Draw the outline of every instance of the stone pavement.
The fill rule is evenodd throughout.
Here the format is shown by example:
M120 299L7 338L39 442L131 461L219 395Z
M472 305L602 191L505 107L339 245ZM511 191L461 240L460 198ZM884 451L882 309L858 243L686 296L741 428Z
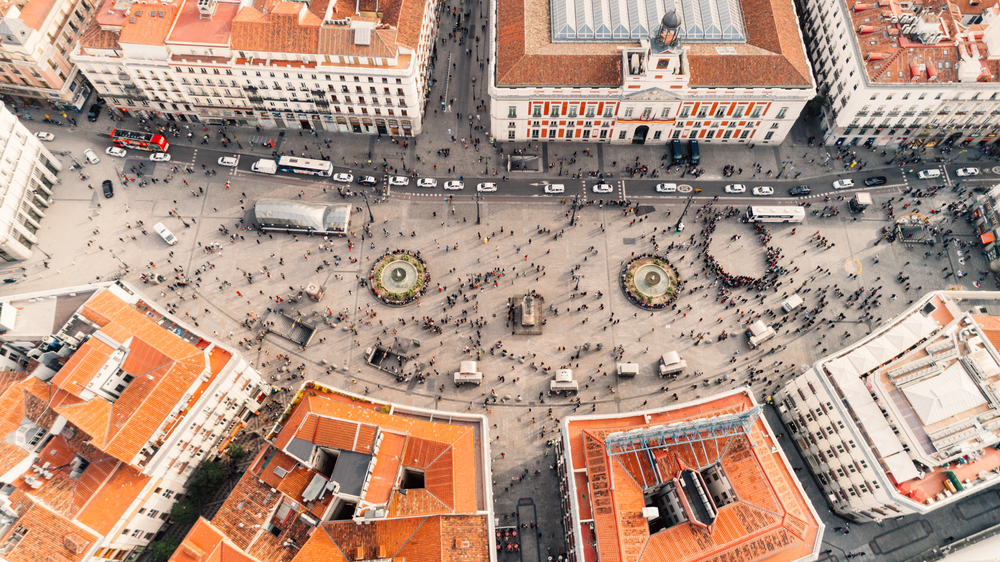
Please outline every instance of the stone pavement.
M40 247L53 254L47 269L39 258L22 265L25 282L2 288L6 294L84 283L121 272L120 263L130 265L125 278L139 285L150 299L178 306L180 317L236 344L277 386L295 385L272 358L279 353L290 354L292 367L305 363L305 377L393 401L441 409L486 412L494 425L491 436L497 516L513 513L520 497L535 500L544 552L563 550L551 445L559 419L574 412L621 412L699 396L747 382L749 368L767 370L750 385L763 397L794 369L868 333L874 324L833 297L821 317L848 316L832 330L800 330L802 317L779 330L778 338L750 352L742 332L749 317L779 307L783 293L799 290L808 310L818 305L820 288L835 284L845 292L882 286L885 296L871 318L889 318L905 309L909 297L892 277L905 270L916 292L946 285L941 268L951 271L949 257L923 259L924 248L880 243L879 231L887 222L879 206L889 196L876 195L876 204L856 222L840 200L841 214L827 219L810 216L801 225L772 225L773 244L784 249L783 265L792 271L762 305L748 298L732 309L719 304L691 240L699 241L696 203L686 220L690 227L680 236L671 231L681 206L659 205L639 220L619 207L590 205L579 212L578 226L568 227L568 206L553 201L532 204L496 199L482 203L483 224L475 225L476 205L468 200L395 200L375 205L374 240L360 234L363 213L355 216L352 251L345 240L261 234L236 228L254 199L265 196L296 198L303 181L236 176L228 191L221 176L207 181L205 197L192 197L176 183L126 188L110 200L99 198L80 181L67 174L40 232ZM275 305L271 297L292 295L311 280L327 285L327 295L320 304L280 305L311 315L326 308L351 315L350 322L321 330L306 351L271 335L260 345L241 345L250 334L240 326L245 318ZM628 302L617 287L620 264L634 253L652 251L654 233L662 253L670 243L686 245L666 252L688 282L677 311L644 312ZM433 275L430 293L413 306L391 309L377 302L356 280L367 275L374 256L396 247L421 251ZM397 337L419 339L419 359L430 376L426 383L401 383L363 364L362 351L377 340ZM720 225L710 251L728 270L750 272L762 266L751 227L728 218ZM542 336L510 336L502 324L508 296L534 288L553 306ZM545 395L551 374L531 366L542 367L571 366L581 386L579 409L569 399ZM909 521L852 527L852 535L827 535L838 556L872 542L879 535ZM477 340L484 350L480 368L488 377L483 386L454 387L449 377ZM956 533L953 513L928 518L933 532L881 559L892 559ZM658 354L677 349L691 367L679 380L666 382L654 375ZM181 290L141 284L137 275L157 271L172 277L176 267L202 280ZM169 248L159 238L137 232L134 220L163 221L179 237L179 244ZM620 345L625 359L641 365L638 378L617 380L610 351ZM964 267L973 274L963 280L967 288L986 266L975 251ZM335 193L312 188L304 200L339 201ZM446 327L440 336L420 328L423 317ZM809 237L818 230L835 246L823 251ZM573 360L576 347L588 342L605 344ZM503 273L498 279L470 283L470 274ZM964 239L974 240L967 224L950 224ZM176 208L192 226L186 228L167 212ZM96 175L112 165L104 161L86 169ZM493 388L501 401L482 406ZM208 254L204 247L219 242L223 251ZM221 223L237 236L232 240L218 230ZM253 285L242 278L241 271L255 272ZM970 527L986 519L970 514ZM477 338L475 319L485 322ZM724 328L732 337L717 341ZM822 498L812 498L824 514ZM828 268L829 276L813 271Z

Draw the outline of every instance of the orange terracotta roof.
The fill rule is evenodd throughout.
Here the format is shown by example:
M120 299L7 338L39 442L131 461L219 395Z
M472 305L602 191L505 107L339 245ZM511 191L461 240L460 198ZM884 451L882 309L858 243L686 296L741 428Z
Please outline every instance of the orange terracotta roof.
M334 54L344 56L390 58L397 56L398 52L397 41L397 29L376 29L371 32L370 45L359 45L355 43L355 32L346 26L326 25L321 27L319 34L318 53L323 54Z
M125 512L141 493L150 479L131 466L125 463L119 463L117 468L110 477L79 513L77 518L81 523L102 534L107 535Z
M118 41L119 35L119 31L104 30L95 18L89 22L79 41L85 53L87 49L102 50L115 50L120 48Z
M49 556L58 555L72 562L81 562L88 550L99 538L82 527L55 513L31 499L18 489L11 494L11 504L19 516L16 522L8 528L0 539L0 544L5 543L12 534L19 529L27 531L13 549L4 555L6 562L36 562L47 560Z
M102 487L121 462L111 457L91 462L78 479L73 500L73 504L70 515L75 517L79 512Z
M297 2L279 2L270 13L263 14L254 8L247 6L243 7L234 19L231 40L231 48L235 50L304 53L318 53L319 31L322 20L308 10L305 4Z
M418 47L420 31L424 16L424 12L427 2L420 0L388 0L378 6L383 10L382 22L398 29L396 40L401 44L414 49Z
M211 19L202 18L198 9L196 0L184 0L178 16L167 40L168 43L181 43L196 42L200 44L211 44L228 46L231 33L232 22L240 8L240 3L218 3Z
M112 405L101 398L93 398L85 404L63 406L55 409L93 437L93 445L129 463L151 438L178 401L207 367L203 351L155 323L152 319L121 300L110 291L104 290L96 293L81 309L81 314L101 326L101 331L112 340L130 346L122 368L135 378ZM78 395L114 351L95 337L91 337L70 359L51 382L55 386Z
M399 471L403 449L406 440L405 436L395 433L384 432L382 442L379 449L378 462L373 471L366 497L366 501L376 505L384 505L389 501L391 492L395 484Z
M0 441L0 475L6 474L24 460L29 457L29 453L20 447L11 443L4 441Z
M486 516L467 515L463 516L437 516L382 520L375 521L364 525L358 525L351 521L322 523L292 562L335 562L377 559L405 559L411 562L484 562L490 560L490 547ZM454 545L463 545L460 549Z
M29 27L38 31L42 31L41 27L56 4L56 0L29 0L21 9L19 18Z
M125 44L135 44L159 46L163 45L177 15L178 11L177 6L170 4L159 4L135 3L128 9L129 22L123 26L118 42Z
M778 453L771 453L773 441L759 418L751 430L752 443L746 435L736 436L727 447L717 449L725 455L717 459L715 447L698 447L696 456L689 447L662 446L652 450L663 480L673 479L682 469L720 462L733 488L737 501L719 508L718 518L708 531L689 523L682 523L651 534L641 513L644 506L643 487L659 482L645 457L625 455L609 456L602 440L610 433L646 426L738 412L752 406L751 399L744 394L730 394L713 401L672 409L649 415L649 423L637 415L626 415L619 418L571 418L568 424L574 470L586 466L588 490L585 498L595 525L596 555L602 562L685 562L709 559L765 560L772 562L787 562L808 556L819 537L820 522L815 518L788 467Z
M226 539L225 535L204 518L199 518L172 556L168 562L257 562L257 560L243 552Z
M415 440L412 454L415 462L426 463L425 487L437 501L421 504L432 511L412 512L410 504L403 510L410 514L474 513L477 508L478 486L468 484L476 481L474 459L477 454L472 427L381 413L369 407L342 402L333 395L308 391L293 411L275 440L275 447L284 448L293 436L311 440L303 436L311 434L315 436L326 435L325 439L338 439L338 443L345 443L349 440L336 431L346 431L346 435L352 435L349 424L365 424L378 427L384 432L394 432L407 435L409 440ZM440 447L420 445L420 440L441 443ZM410 462L405 452L402 464ZM432 459L432 453L439 449L439 453ZM392 501L403 501L398 495Z

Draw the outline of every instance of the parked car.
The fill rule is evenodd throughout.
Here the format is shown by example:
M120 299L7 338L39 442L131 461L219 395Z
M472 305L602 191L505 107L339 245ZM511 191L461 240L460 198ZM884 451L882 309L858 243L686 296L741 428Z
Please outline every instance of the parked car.
M111 156L123 158L126 156L127 152L126 150L118 147L113 146L106 149L105 153Z
M793 187L789 190L789 194L792 196L807 195L811 193L811 188L807 185L801 185Z
M231 167L235 167L238 165L239 157L222 157L218 159L218 164L222 166Z
M593 193L599 193L604 194L613 192L613 187L609 184L602 182L593 186Z
M359 185L370 186L375 186L377 183L377 179L372 176L360 176L357 178L357 182Z
M84 150L84 156L86 161L91 164L96 164L100 162L100 160L97 156L92 149L89 148Z
M655 188L656 192L663 193L673 193L677 191L677 185L674 183L658 183Z
M114 194L112 182L109 180L104 180L102 183L102 187L105 198L112 198Z
M391 176L389 182L390 186L407 186L409 183L409 177L405 176Z
M547 194L559 194L564 193L565 189L564 184L546 184L543 191Z
M426 188L435 188L438 183L436 179L430 178L421 178L417 180L417 187Z
M99 117L101 110L101 106L97 103L95 103L90 106L88 113L88 120L92 122L96 121Z
M966 168L961 168L956 171L956 175L962 177L974 176L979 175L980 171L977 167L968 167Z
M177 239L172 232L168 229L161 223L157 223L153 226L153 230L169 245L174 245L177 243Z
M854 181L851 179L841 179L833 182L834 189L842 189L849 188L854 186Z
M461 181L455 180L445 182L444 187L445 190L460 190L464 189L464 183Z
M725 186L725 193L731 194L746 193L746 186L743 184L729 184Z
M867 186L874 186L883 185L887 183L887 178L884 176L877 176L873 177L869 177L864 180L864 184Z
M486 182L484 183L479 183L477 186L477 192L497 192L497 184L492 182Z
M149 159L152 161L161 162L166 162L171 160L170 154L162 152L157 152L150 155Z
M752 189L752 194L755 196L770 196L774 194L774 190L773 187L767 186L757 186Z
M55 136L51 133L47 132L38 132L34 135L42 141L50 142L54 140Z

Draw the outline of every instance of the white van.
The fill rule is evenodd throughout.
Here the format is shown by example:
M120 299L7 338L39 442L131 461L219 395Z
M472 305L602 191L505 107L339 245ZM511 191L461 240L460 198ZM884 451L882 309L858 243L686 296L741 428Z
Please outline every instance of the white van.
M797 295L793 295L783 302L782 307L785 313L791 312L803 304L803 299Z
M559 194L564 193L565 189L564 184L549 184L545 186L544 191L547 194Z
M919 179L932 179L939 178L943 175L940 169L929 169L919 171L917 175Z
M174 245L177 243L177 239L170 230L165 227L162 223L157 223L153 226L153 230L169 245Z

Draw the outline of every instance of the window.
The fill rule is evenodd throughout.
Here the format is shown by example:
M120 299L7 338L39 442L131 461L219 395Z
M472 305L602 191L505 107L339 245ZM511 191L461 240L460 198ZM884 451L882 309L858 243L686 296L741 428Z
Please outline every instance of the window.
M665 107L661 111L660 118L663 119L668 119L670 116L670 109Z
M613 116L613 107L609 105L605 107L603 116L607 118L609 118Z
M159 512L158 510L150 510L148 514L149 517L151 518L155 518L158 516Z
M622 130L624 131L620 131L619 136L619 140L624 140L626 137L626 131Z
M512 118L516 118L517 117L516 113L516 106L509 106L508 111L508 117Z
M592 106L588 106L586 109L586 117L587 117L591 118L595 116L595 108Z
M534 105L532 109L532 116L535 117L541 117L542 111L542 106L540 105Z
M131 537L134 538L138 538L143 535L143 530L137 529L132 532Z
M624 117L628 118L632 117L633 113L633 108L628 106L625 110Z
M539 132L537 129L533 129L532 132L531 137L534 138L539 138Z
M0 552L6 553L13 549L20 541L27 534L28 530L22 526L17 526L8 539L0 549Z
M782 107L779 111L777 117L777 118L782 119L784 118L788 109L787 107Z
M548 137L551 138L555 138L556 136L556 130L554 129L550 129L548 132Z
M554 104L551 107L550 116L553 117L559 117L560 115L560 109L558 105Z
M576 117L577 115L577 108L574 104L574 106L570 106L568 116L571 117Z
M704 105L698 108L697 117L702 118L706 117L707 115L707 110L705 106Z
M687 106L685 106L681 108L680 112L679 117L684 118L688 117L689 116L690 108Z
M653 136L654 140L657 140L661 138L661 131L655 131Z
M149 540L154 536L154 533L150 532L148 532L144 535L143 539L148 541Z
M509 130L508 133L508 139L510 140L514 140L516 136L516 131L514 130Z
M760 116L761 110L759 106L754 108L751 114L752 119L753 118L757 118Z
M765 136L765 140L770 140L773 136L774 133L772 132L768 132Z
M165 490L162 494L162 496L168 499L169 499L173 496L175 492L172 490L167 489L169 490Z

